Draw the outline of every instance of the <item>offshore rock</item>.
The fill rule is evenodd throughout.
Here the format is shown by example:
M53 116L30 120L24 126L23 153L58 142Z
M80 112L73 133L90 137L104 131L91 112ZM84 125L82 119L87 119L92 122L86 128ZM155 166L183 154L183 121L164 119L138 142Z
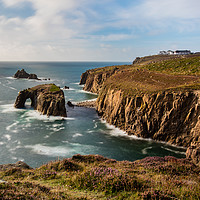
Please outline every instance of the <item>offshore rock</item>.
M15 73L14 78L18 78L18 79L22 78L29 79L34 79L39 80L36 74L29 74L23 69L21 70L19 70Z
M63 91L60 88L53 84L43 84L45 85L40 85L20 91L16 99L14 107L17 108L24 108L26 100L30 98L31 100L31 106L36 110L40 112L44 115L53 116L60 116L65 117L67 116L66 112L65 103L65 99Z

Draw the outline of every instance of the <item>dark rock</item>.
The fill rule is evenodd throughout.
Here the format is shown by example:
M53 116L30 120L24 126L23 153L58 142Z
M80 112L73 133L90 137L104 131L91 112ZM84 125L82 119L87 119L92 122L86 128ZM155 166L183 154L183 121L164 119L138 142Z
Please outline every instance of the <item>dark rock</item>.
M60 88L53 84L46 84L42 85L39 85L19 92L14 105L17 108L24 108L26 100L30 98L31 100L31 105L34 109L39 111L40 112L44 115L53 116L60 116L65 117L67 116L66 112L65 103L65 99L63 91Z
M19 161L14 164L6 164L0 165L0 171L3 171L16 168L25 169L32 169L30 166L25 163L21 161Z
M74 106L71 101L68 101L67 104L69 107L74 107Z
M28 74L23 68L22 70L18 70L14 76L14 78L27 78L31 75L29 74Z
M29 79L35 79L39 80L36 74L28 74L23 68L22 70L18 70L14 76L14 78L18 78L18 79L22 78Z
M35 74L30 74L28 78L29 79L38 79L37 75Z
M81 107L94 108L96 108L96 100L92 101L86 101L77 103L76 106Z
M64 89L69 89L69 87L68 86L64 86L63 90Z
M193 144L189 147L188 148L186 152L186 158L192 160L193 163L200 166L200 142Z

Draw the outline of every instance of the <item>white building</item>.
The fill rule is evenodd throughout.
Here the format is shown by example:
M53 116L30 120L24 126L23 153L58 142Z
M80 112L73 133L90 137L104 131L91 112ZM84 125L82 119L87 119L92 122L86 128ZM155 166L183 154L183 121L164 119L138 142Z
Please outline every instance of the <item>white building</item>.
M175 51L170 50L166 51L160 51L159 54L162 55L187 55L191 54L191 51L189 50L177 50Z

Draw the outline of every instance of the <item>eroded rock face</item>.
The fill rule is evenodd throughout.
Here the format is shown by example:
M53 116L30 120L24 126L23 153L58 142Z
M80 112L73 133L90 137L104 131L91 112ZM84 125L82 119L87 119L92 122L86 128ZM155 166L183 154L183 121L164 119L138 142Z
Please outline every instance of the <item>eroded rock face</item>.
M39 85L32 88L26 89L22 91L20 91L16 99L14 107L19 108L24 108L26 100L30 98L31 100L31 106L36 110L40 112L44 115L53 116L60 116L65 117L67 116L66 112L65 103L65 99L63 91L58 87L53 84L46 84L42 85Z
M195 134L194 134L193 130L199 121L200 109L200 105L198 102L199 96L194 92L162 92L149 95L145 93L143 96L127 97L120 91L109 90L105 93L101 92L97 100L97 110L100 115L109 123L115 125L120 128L124 130L131 135L133 134L139 137L147 138L151 138L155 140L164 141L176 145L188 147L196 135L200 135L200 130L197 130Z
M140 95L129 96L124 94L122 90L111 89L109 84L104 84L113 73L109 73L93 74L88 72L83 74L82 81L85 85L84 89L88 91L95 92L99 94L97 101L96 109L100 116L109 123L116 126L125 131L129 134L139 136L137 137L150 138L160 141L164 141L175 145L187 147L186 157L198 165L200 164L200 90L182 90L166 91L150 93L144 93Z
M14 78L18 78L19 80L19 78L32 79L37 79L38 81L38 78L36 74L31 74L27 73L23 68L22 70L18 70L14 76Z

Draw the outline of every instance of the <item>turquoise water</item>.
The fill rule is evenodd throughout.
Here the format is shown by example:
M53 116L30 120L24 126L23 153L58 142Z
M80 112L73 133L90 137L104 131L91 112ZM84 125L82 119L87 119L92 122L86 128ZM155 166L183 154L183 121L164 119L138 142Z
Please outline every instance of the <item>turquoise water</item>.
M83 91L79 83L81 74L87 70L93 68L113 65L128 64L128 63L94 62L5 62L1 62L0 65L0 164L10 163L14 163L21 160L33 167L36 167L49 161L54 160L71 157L75 154L98 154L118 160L128 160L132 161L143 158L147 156L164 156L169 155L177 157L185 157L185 149L179 148L162 143L155 142L151 140L145 140L132 136L127 136L125 133L101 120L94 109L74 107L74 109L66 106L68 117L64 120L60 117L49 117L41 115L30 107L30 102L26 102L26 109L16 109L13 107L18 91L40 84L50 83L54 83L60 87L69 86L70 90L64 90L66 101L78 102L97 98L97 95ZM50 81L23 80L19 80L12 78L16 71L23 68L29 73L33 73L37 74L39 78L50 78Z

